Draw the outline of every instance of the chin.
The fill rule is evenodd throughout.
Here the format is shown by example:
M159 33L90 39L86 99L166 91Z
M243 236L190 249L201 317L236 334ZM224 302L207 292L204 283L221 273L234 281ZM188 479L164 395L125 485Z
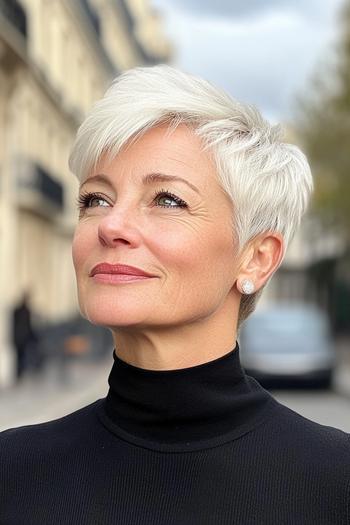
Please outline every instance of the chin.
M144 325L149 317L146 310L138 305L134 308L129 304L128 306L120 304L116 305L107 305L106 303L94 302L91 304L90 302L81 303L81 315L94 325L101 326L112 329L120 327L139 326Z

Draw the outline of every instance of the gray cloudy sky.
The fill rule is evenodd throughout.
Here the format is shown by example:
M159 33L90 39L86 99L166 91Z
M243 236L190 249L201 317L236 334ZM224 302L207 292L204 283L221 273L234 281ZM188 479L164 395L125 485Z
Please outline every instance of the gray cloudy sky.
M343 0L152 0L152 4L163 14L166 32L174 44L175 52L174 64L185 70L202 76L227 90L234 96L243 101L256 104L265 116L273 120L284 120L292 117L295 98L297 93L302 93L307 87L307 83L316 68L333 59L332 52L339 30L337 19Z

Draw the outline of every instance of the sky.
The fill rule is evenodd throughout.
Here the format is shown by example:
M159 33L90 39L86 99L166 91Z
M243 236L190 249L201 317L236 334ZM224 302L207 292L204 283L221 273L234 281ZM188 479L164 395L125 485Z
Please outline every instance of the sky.
M336 45L339 34L339 12L344 0L152 0L152 3L162 16L164 25L164 30L173 44L174 52L173 64L188 72L199 75L225 89L233 96L242 101L256 105L270 121L291 121L296 110L296 100L309 88L312 76L334 60Z

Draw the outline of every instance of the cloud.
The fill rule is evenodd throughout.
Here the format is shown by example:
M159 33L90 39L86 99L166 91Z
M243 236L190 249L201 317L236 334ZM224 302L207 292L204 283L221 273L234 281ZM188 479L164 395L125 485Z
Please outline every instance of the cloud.
M179 7L186 12L201 17L206 16L244 18L247 17L252 18L271 11L277 11L301 12L305 15L312 15L313 18L323 17L327 12L327 5L330 1L324 0L321 2L318 0L245 0L240 2L233 0L166 0L168 4ZM164 5L164 0L158 0L158 4L163 3ZM337 0L333 0L336 4Z
M335 4L342 0L326 0L322 3L323 9L318 18L309 18L302 9L296 9L297 5L309 2L281 0L238 2L217 2L220 15L210 16L203 14L199 17L194 7L199 3L193 0L188 3L192 8L182 8L182 1L158 0L165 8L167 30L176 47L175 64L187 71L198 74L220 86L240 100L257 105L267 117L274 121L288 118L291 114L295 95L304 89L313 69L325 54L334 36L334 26L331 21L330 13L335 14ZM244 4L246 11L258 2L260 6L270 4L270 9L261 8L258 16L221 16L225 9L233 9L232 5ZM281 9L279 4L290 5L288 9ZM209 1L205 1L202 5L209 5Z

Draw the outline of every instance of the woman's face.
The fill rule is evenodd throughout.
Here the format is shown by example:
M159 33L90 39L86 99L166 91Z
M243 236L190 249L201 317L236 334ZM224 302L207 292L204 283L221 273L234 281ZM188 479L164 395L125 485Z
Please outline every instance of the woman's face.
M103 159L82 185L79 192L81 210L73 241L73 259L77 277L79 302L82 314L93 323L113 328L125 327L173 327L206 319L238 299L233 289L236 279L236 246L232 229L232 204L218 184L214 165L208 155L202 152L200 139L185 125L181 125L174 131L169 133L164 125L148 130L137 142L122 150L110 163ZM110 277L99 273L91 277L92 268L101 263L128 265L141 269L153 277L141 279L119 276Z

